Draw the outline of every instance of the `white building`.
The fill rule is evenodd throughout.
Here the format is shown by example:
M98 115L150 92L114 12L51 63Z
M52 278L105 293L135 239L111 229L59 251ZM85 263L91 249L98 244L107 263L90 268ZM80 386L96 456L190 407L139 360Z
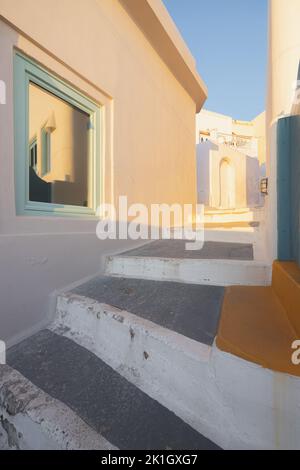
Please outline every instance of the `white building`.
M197 162L198 170L198 201L208 208L222 210L229 210L245 208L253 208L262 204L260 192L260 179L263 171L265 155L263 151L264 143L260 140L264 133L257 130L264 122L262 114L252 122L234 120L233 118L206 110L202 110L197 116L196 123Z

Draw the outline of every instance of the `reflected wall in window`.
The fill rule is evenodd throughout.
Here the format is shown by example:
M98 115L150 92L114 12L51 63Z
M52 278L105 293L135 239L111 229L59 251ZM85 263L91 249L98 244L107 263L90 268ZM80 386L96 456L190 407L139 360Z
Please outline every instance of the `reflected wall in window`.
M91 181L92 163L90 147L90 134L91 130L90 115L78 108L33 83L29 83L29 156L30 160L29 179L29 201L44 202L63 205L89 207L93 206L92 194L93 190Z
M51 132L44 129L46 128L42 129L41 137L42 151L42 176L44 176L51 171Z
M29 146L30 165L30 166L36 173L37 171L37 138L35 137L30 141Z

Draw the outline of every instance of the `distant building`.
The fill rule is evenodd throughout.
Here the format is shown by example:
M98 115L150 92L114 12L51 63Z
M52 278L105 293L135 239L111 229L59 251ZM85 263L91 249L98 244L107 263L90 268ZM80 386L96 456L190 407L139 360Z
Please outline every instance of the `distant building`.
M198 171L198 201L210 208L223 210L256 207L262 203L259 184L261 175L264 174L265 152L265 143L264 112L252 122L234 120L228 116L206 110L202 110L197 116L196 124L197 163Z

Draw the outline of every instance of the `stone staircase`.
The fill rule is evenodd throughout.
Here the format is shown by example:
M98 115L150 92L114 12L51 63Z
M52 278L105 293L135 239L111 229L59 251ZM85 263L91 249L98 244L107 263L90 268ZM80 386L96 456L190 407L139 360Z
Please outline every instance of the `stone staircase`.
M31 429L24 426L20 432L18 424L14 421L18 436L13 441L20 449L30 441L34 447L43 447L46 441L47 447L57 448L62 445L69 448L124 449L217 449L217 446L202 436L162 405L124 378L116 371L95 355L72 340L48 330L44 330L11 350L9 354L9 363L34 384L32 394L35 398L37 388L47 395L42 397L35 417L51 431L47 434L57 444L50 446L46 439L40 438L45 432L41 425L38 439L34 440L34 436L30 436ZM59 405L55 415L59 422L49 427L49 417L45 412L46 403L54 398ZM66 418L71 412L75 415L76 426L70 427ZM65 435L64 442L58 442Z
M106 271L110 276L122 276L146 279L172 281L205 285L225 286L236 285L250 285L254 286L271 284L271 266L264 261L254 260L253 245L248 243L236 243L207 241L201 251L185 251L185 240L162 240L149 243L137 249L107 258Z
M173 240L165 242L154 242L127 253L108 257L104 274L58 296L55 319L49 327L10 349L7 354L8 365L0 367L0 407L2 438L2 446L12 448L68 448L167 449L172 450L195 449L255 449L294 448L299 445L297 437L289 430L298 428L299 412L286 412L286 399L282 391L289 389L289 403L297 405L300 387L294 377L270 371L218 348L216 344L226 282L216 275L222 264L228 263L234 273L234 263L248 273L244 277L250 285L266 285L270 274L255 263L251 245L208 243L200 253L183 251L183 241ZM202 283L203 273L210 264L215 267ZM168 270L167 265L177 263L177 269ZM187 263L188 268L182 268L182 264ZM282 421L279 416L288 417Z
M255 208L251 209L247 208L235 209L218 209L206 208L204 215L204 223L206 229L221 228L227 228L250 227L259 227L261 221L263 216L264 212L263 208Z

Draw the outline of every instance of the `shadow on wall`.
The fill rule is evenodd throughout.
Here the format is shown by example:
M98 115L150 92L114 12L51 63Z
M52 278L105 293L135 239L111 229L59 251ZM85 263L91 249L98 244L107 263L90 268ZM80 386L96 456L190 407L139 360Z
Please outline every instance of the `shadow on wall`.
M198 203L203 204L206 206L210 205L211 184L210 153L212 151L218 151L219 146L210 141L205 141L205 142L198 144L196 148L197 168L197 183Z
M260 191L260 167L258 159L253 158L246 156L246 187L247 207L254 207L258 206L262 203Z
M260 169L260 176L261 178L265 178L267 176L267 172L266 163L262 163L264 164L261 164Z

